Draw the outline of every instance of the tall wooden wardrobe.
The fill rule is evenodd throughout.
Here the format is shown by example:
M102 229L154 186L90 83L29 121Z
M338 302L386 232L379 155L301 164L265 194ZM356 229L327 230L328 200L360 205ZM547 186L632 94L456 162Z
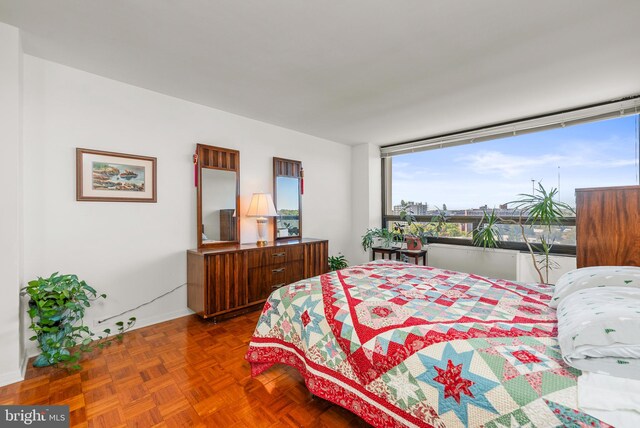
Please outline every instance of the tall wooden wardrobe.
M640 266L640 186L615 187L576 189L576 243L577 267L598 266Z

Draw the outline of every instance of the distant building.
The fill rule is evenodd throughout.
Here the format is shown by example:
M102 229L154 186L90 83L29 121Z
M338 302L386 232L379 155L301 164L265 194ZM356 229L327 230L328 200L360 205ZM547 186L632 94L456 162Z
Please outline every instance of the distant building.
M500 204L498 208L489 208L487 204L481 206L477 208L461 209L448 209L440 210L437 206L431 209L429 209L428 203L409 201L402 205L397 205L393 206L393 215L399 215L403 208L403 207L408 210L415 216L419 216L432 217L443 213L448 217L471 216L482 217L485 212L490 214L493 210L498 217L517 217L522 214L525 215L526 213L519 209L509 209L507 204Z
M429 215L428 205L427 203L419 202L408 201L404 206L409 212L415 216L420 216ZM393 208L393 213L398 216L402 210L403 206L401 205L394 205Z

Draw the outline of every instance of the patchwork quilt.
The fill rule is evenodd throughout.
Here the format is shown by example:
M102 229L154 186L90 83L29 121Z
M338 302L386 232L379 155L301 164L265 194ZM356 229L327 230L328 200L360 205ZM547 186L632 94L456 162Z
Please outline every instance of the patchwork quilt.
M246 355L255 377L276 363L294 366L301 372L310 391L353 412L375 426L469 427L605 427L609 426L577 409L576 379L580 372L564 364L558 346L556 312L549 305L553 291L552 286L487 279L480 276L385 260L381 260L293 283L275 291L266 302Z

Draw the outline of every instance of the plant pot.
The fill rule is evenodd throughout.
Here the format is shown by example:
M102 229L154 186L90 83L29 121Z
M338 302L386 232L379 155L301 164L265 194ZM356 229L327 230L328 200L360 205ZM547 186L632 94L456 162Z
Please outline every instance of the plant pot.
M33 362L33 367L48 367L57 363L51 356L52 353L57 353L61 355L70 355L70 352L64 346L62 342L64 335L65 324L68 323L69 310L64 305L50 308L52 315L48 315L48 319L51 323L45 325L38 323L39 328L45 327L45 326L56 330L47 332L42 331L37 335L37 339L39 347L42 352ZM29 300L29 307L37 309L37 305L33 300ZM42 318L42 314L38 311L38 317Z
M422 249L422 242L419 237L415 237L405 236L406 248L411 251L417 251Z
M395 248L398 246L396 242L387 240L382 238L375 238L373 242L373 247L390 249L391 248Z

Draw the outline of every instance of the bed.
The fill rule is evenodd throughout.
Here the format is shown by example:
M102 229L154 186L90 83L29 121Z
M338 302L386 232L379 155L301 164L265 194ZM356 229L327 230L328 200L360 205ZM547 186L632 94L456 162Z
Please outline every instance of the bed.
M246 355L254 377L278 363L295 367L301 373L310 392L351 411L376 427L410 426L435 427L479 426L492 427L610 426L577 410L576 379L580 372L564 364L558 346L556 312L549 305L553 292L552 286L487 279L480 276L385 260L380 260L293 283L274 292L264 306Z

